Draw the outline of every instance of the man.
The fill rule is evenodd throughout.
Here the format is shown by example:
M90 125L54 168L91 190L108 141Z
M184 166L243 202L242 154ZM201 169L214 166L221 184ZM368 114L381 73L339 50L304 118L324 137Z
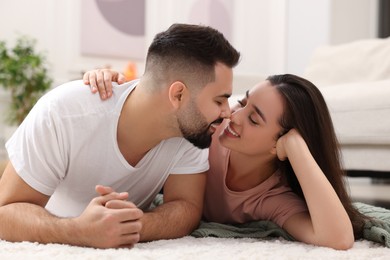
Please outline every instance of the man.
M104 101L90 94L87 88L80 87L83 83L79 81L70 82L56 88L44 96L36 105L6 145L10 161L0 181L0 238L10 241L34 241L42 243L61 243L102 248L132 246L139 241L181 237L188 234L197 226L201 216L205 177L203 173L208 169L207 150L199 150L209 146L214 126L231 115L227 100L232 91L232 68L238 63L239 54L219 32L209 27L180 24L174 24L166 31L156 35L148 51L145 72L140 80L127 83L118 87L110 100ZM164 204L149 212L144 212L162 187L164 188Z

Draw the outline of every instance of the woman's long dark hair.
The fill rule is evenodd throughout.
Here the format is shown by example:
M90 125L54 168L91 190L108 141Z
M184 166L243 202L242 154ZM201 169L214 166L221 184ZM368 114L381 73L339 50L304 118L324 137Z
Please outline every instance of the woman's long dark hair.
M294 128L300 133L307 144L310 151L315 160L336 192L348 214L353 226L355 238L361 238L365 217L353 206L350 198L346 190L345 181L345 173L342 169L341 156L339 146L334 129L330 114L325 101L321 93L317 87L309 81L300 77L288 73L283 75L276 75L268 77L267 80L277 89L284 99L284 113L280 120L280 124L285 132ZM294 192L303 198L303 192L289 161L279 161L282 173L286 176L289 183Z

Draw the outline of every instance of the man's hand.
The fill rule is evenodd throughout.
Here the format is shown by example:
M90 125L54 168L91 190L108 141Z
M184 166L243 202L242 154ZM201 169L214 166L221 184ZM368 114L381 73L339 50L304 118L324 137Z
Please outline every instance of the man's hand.
M87 71L83 76L83 80L85 85L90 85L92 93L99 92L101 99L104 100L112 96L112 88L113 90L112 82L117 82L118 84L122 84L126 82L124 75L116 71L108 69L97 69L95 70Z
M108 192L101 196L94 198L89 204L80 217L76 218L75 220L80 228L80 234L78 234L82 244L100 248L123 247L131 247L140 240L140 233L142 226L140 219L143 215L142 211L136 207L133 203L126 201L128 194L126 193L116 193L110 187L97 186L96 189L99 192Z
M129 208L136 208L136 205L131 202L126 200L128 197L128 193L120 193L122 194L126 194L126 198L120 199L116 199L110 200L105 203L105 206L108 208L114 209ZM109 194L117 194L112 188L107 186L97 185L95 189L97 193L98 193L102 196L106 196Z

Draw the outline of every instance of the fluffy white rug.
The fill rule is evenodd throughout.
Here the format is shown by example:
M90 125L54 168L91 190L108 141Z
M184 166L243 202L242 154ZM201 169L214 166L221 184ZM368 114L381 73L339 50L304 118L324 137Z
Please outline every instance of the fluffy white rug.
M379 259L390 259L390 249L373 242L364 240L355 242L352 249L345 251L339 251L327 248L319 247L308 245L298 242L292 242L281 239L260 240L245 238L236 239L228 238L196 238L188 236L180 239L164 240L137 244L133 249L109 249L105 250L70 246L66 245L53 244L45 245L25 242L19 243L12 243L0 240L0 259L4 260L7 259L70 259L74 260L79 259L145 259L211 259L215 260L222 259L287 259L291 260L296 259L352 259L350 260L368 259L372 260Z

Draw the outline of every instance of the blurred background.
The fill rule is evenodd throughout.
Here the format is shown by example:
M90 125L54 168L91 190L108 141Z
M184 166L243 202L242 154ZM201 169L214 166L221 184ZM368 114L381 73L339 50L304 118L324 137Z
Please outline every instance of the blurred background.
M142 73L146 50L156 33L166 29L173 23L178 22L210 25L220 30L242 54L242 60L234 72L238 75L266 75L285 72L302 74L313 50L320 45L338 44L360 39L379 37L379 18L380 0L374 0L257 0L163 0L69 0L65 1L53 0L1 0L0 5L0 40L7 40L11 45L20 34L28 35L37 39L37 49L46 52L54 85L79 77L83 71L99 67L109 66L123 71L129 62L135 62L138 75Z

